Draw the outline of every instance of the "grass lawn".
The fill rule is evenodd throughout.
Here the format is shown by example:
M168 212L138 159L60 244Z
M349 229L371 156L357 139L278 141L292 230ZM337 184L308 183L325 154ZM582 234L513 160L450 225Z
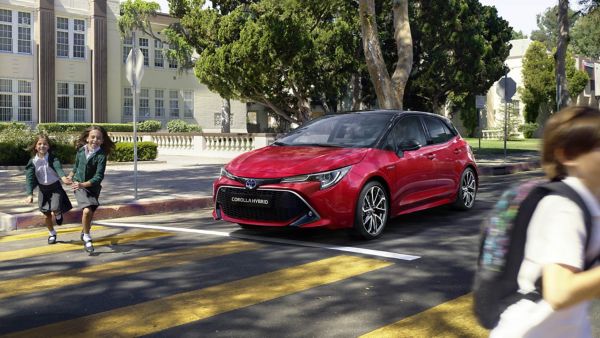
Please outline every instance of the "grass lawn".
M495 139L481 139L481 148L479 148L479 138L464 138L472 148L475 154L499 154L504 152L504 141ZM507 153L514 153L534 151L535 152L539 151L541 144L541 139L526 139L522 140L507 140Z

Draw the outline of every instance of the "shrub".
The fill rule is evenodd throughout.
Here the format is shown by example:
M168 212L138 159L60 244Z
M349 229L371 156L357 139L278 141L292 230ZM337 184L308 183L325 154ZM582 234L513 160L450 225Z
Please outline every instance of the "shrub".
M26 124L21 122L0 122L0 132L1 132L5 130L20 130L22 131L30 129L28 128L30 127Z
M192 124L188 124L188 131L191 132L198 133L202 133L202 127L200 125Z
M134 152L133 142L117 142L114 150L111 154L109 158L110 161L121 162L130 162L134 161L133 150ZM154 160L156 157L158 152L157 149L157 144L150 142L137 142L138 150L138 160L143 161Z
M523 134L525 138L533 138L535 132L539 127L538 123L526 123L519 126L519 132L520 130Z
M155 132L161 129L162 125L160 121L156 120L147 120L137 124L137 130L141 132Z
M72 133L81 133L87 128L92 125L97 125L101 126L109 132L133 132L133 124L117 123L41 123L37 125L37 130L40 132L44 132L48 134L69 132Z
M22 143L20 144L12 142L0 142L0 165L24 165L29 161L30 155L25 149L25 147Z
M184 121L182 120L177 119L173 120L170 120L167 124L167 129L169 133L177 133L188 132L189 128L188 129L188 124Z

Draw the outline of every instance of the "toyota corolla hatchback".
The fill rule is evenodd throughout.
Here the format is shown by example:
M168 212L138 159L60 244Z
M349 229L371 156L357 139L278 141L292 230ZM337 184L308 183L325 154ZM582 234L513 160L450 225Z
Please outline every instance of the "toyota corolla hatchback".
M292 227L324 227L332 229L346 228L363 239L372 239L380 236L389 218L403 214L447 204L464 211L473 207L478 186L478 171L471 148L459 134L448 119L438 115L420 112L380 110L327 115L307 123L275 141L272 145L242 154L223 167L213 186L214 218L237 223L241 226Z

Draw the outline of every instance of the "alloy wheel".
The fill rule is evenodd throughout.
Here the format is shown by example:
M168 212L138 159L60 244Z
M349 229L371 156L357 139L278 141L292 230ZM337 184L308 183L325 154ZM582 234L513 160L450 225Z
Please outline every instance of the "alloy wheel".
M477 182L474 174L472 170L467 170L463 176L461 183L461 196L463 205L467 208L469 208L474 204L477 187Z
M361 217L363 229L371 236L377 236L382 230L385 225L387 218L388 209L386 195L382 188L378 185L374 185L368 190L364 196L362 206L362 213Z

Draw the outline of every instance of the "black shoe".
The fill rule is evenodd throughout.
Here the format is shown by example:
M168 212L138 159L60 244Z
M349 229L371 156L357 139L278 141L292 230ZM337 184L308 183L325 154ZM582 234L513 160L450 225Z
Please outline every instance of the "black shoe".
M58 213L60 214L55 214L55 220L57 225L62 225L63 221L63 217L62 213Z
M82 231L80 234L80 239L83 243L84 241L84 235Z
M90 241L84 242L84 250L89 253L93 253L94 252L94 248L91 239Z
M57 236L55 235L50 235L48 238L48 244L55 244L57 240Z

